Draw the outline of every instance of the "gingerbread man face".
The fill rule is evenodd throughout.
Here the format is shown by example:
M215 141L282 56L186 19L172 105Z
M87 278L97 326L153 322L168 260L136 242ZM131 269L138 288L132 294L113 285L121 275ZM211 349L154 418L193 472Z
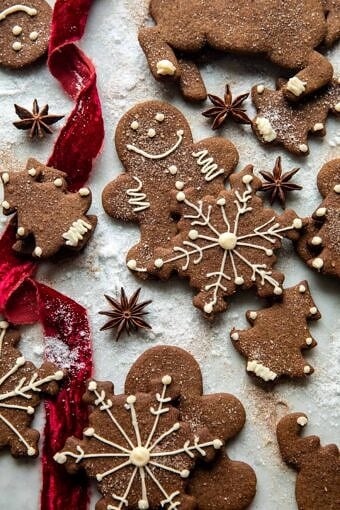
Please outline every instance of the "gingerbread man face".
M125 173L106 186L103 193L103 205L106 212L115 219L139 223L141 231L141 242L130 250L127 259L127 266L141 276L145 276L147 263L151 259L155 248L166 244L175 232L175 224L171 216L170 204L171 200L170 192L174 189L179 190L188 185L199 194L218 192L226 179L236 166L238 159L238 154L232 142L219 138L210 138L194 145L190 128L186 120L180 112L172 106L158 101L151 101L139 105L127 112L118 124L115 140L118 154L125 168Z
M28 0L19 3L13 0L2 0L0 10L0 64L13 68L20 68L30 64L44 55L47 51L49 38L52 10L48 3L44 0Z

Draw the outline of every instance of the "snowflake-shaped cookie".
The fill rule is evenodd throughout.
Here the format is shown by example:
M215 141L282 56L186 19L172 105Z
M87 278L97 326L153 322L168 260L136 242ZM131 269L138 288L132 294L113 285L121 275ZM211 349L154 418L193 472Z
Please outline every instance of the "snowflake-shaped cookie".
M71 473L79 467L83 467L89 476L95 478L104 497L95 507L99 510L109 510L163 508L174 510L179 507L184 510L195 509L194 499L184 494L186 483L197 457L213 458L214 450L222 449L223 441L217 438L212 438L206 428L194 435L189 424L179 420L179 411L171 405L172 398L167 390L172 384L172 377L166 374L161 377L161 392L151 393L138 393L129 396L123 395L114 396L112 384L90 381L85 399L96 408L90 417L90 426L84 432L84 439L69 438L63 450L55 455L55 461L65 465Z
M168 278L173 270L190 279L190 284L200 292L194 299L194 305L203 310L206 315L212 317L214 313L223 311L227 308L226 297L235 293L238 288L246 289L256 285L259 296L281 295L284 275L271 269L276 261L274 250L280 248L283 237L296 239L304 223L290 210L279 216L272 209L264 207L261 199L255 194L261 185L261 181L253 175L253 168L249 165L241 172L230 177L231 190L223 190L217 197L207 196L200 200L191 199L191 191L178 190L175 194L177 205L175 209L182 218L178 225L179 234L171 240L171 247L159 250L153 264L149 266L149 271L163 279Z
M58 392L58 382L63 378L64 373L51 363L44 363L38 370L32 363L27 361L15 347L21 337L16 330L10 329L7 322L1 320L0 325L0 448L8 445L11 449L11 453L16 457L23 456L38 456L38 448L39 432L30 428L35 409L39 405L42 393L53 395Z

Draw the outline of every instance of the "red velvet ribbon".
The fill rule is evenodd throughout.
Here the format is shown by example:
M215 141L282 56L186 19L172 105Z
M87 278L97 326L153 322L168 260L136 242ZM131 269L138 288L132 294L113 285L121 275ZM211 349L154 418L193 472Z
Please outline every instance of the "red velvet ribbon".
M9 224L0 240L0 312L13 324L33 323L41 320L45 335L64 342L70 350L72 362L67 379L56 399L46 402L46 419L42 460L42 470L43 478L41 498L41 510L86 510L88 503L88 487L85 479L65 476L65 471L53 461L53 456L64 444L67 437L71 435L80 436L87 422L87 410L82 401L86 381L92 374L92 354L90 332L86 310L69 298L39 283L32 278L38 265L34 262L16 255L11 247L15 240L15 229ZM75 102L75 106L56 142L48 164L68 174L69 189L76 190L85 184L92 169L92 165L101 148L104 137L104 129L100 102L96 86L96 74L93 64L75 44L83 36L90 7L94 0L57 0L54 8L48 62L50 71Z

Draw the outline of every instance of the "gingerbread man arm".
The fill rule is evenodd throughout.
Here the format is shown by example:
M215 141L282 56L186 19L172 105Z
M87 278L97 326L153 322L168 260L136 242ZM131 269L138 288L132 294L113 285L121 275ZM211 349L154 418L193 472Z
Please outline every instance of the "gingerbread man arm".
M108 215L115 219L124 221L137 223L143 219L143 211L149 209L150 205L147 195L143 191L143 183L139 178L126 173L119 176L113 181L112 181L104 188L102 196L102 202L104 209Z

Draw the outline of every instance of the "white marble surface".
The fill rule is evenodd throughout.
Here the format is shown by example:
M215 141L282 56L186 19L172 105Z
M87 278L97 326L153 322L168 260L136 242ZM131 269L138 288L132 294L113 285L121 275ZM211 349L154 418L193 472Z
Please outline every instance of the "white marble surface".
M200 363L203 371L206 393L224 391L234 393L243 403L247 413L247 422L243 431L228 447L229 456L249 462L257 472L259 492L250 508L254 510L295 510L295 473L282 463L276 446L275 425L278 417L289 411L305 411L311 419L306 433L320 434L323 443L340 442L339 410L340 406L339 373L340 348L339 285L310 271L295 255L289 244L285 244L277 267L286 272L286 286L290 286L305 278L309 281L314 298L323 315L322 319L310 327L319 344L307 357L316 370L313 376L304 383L281 382L274 391L267 392L256 386L245 372L244 361L233 348L229 340L229 331L234 325L245 326L244 312L250 308L259 307L258 301L251 292L232 299L229 311L219 317L213 325L208 324L191 304L192 292L186 283L173 278L169 283L152 282L143 284L143 299L153 299L149 319L154 331L114 342L111 333L98 332L104 320L96 313L105 307L103 292L114 293L122 285L131 293L140 284L125 267L125 253L138 238L138 228L113 222L103 211L101 205L101 192L105 184L119 174L122 169L112 141L114 130L121 115L137 102L153 98L164 99L179 107L189 119L196 141L213 134L200 112L202 107L186 104L175 90L167 90L155 82L150 74L136 37L137 30L146 17L145 2L138 0L102 0L94 5L82 46L96 64L105 121L106 137L103 151L96 163L90 183L93 193L93 212L98 215L99 223L94 238L84 253L64 266L42 265L39 278L87 307L92 325L96 378L113 380L117 392L122 390L125 376L132 362L146 349L157 344L178 345L192 352ZM10 125L15 118L13 102L29 107L36 96L42 105L49 101L51 112L69 114L72 104L45 67L41 66L18 73L0 69L0 160L2 169L23 167L27 157L33 156L45 162L50 153L58 132L42 141L30 142L23 133ZM271 170L277 156L282 154L284 169L302 166L295 180L305 187L301 192L292 195L287 204L303 216L314 210L320 199L315 183L316 174L323 163L340 155L340 127L333 118L327 124L328 133L325 139L310 142L311 154L307 159L296 159L279 149L264 149L252 135L249 128L229 124L220 133L235 142L240 154L239 169L252 162L257 170ZM39 509L40 460L14 461L6 450L0 456L0 510ZM256 82L272 86L279 70L257 60L227 56L204 67L203 74L210 92L221 95L227 80L235 94L245 92ZM25 328L21 349L39 364L43 341L40 327ZM340 75L339 47L328 53ZM40 414L33 425L42 428L43 418ZM92 510L99 495L93 487ZM1 218L1 229L6 221ZM65 362L65 352L60 358Z

